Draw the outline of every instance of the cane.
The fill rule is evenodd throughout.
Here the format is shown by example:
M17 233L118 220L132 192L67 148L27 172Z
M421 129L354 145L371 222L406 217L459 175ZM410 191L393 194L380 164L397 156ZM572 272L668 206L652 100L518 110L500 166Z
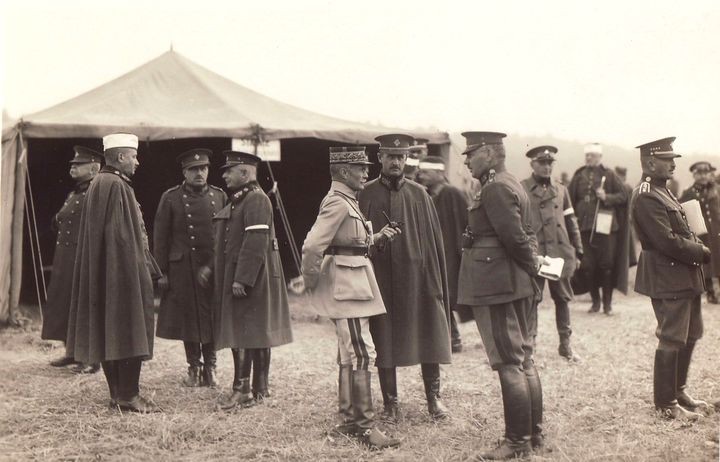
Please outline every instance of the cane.
M597 220L599 212L600 203L600 199L598 199L596 205L591 233L590 237L589 238L589 242L592 243L594 237L596 224L597 224ZM606 176L603 175L601 179L600 187L598 188L603 189L606 180Z

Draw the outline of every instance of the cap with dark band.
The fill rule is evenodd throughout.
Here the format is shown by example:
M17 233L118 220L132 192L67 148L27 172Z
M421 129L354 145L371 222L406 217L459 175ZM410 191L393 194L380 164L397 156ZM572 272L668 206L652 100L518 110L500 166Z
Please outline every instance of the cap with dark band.
M557 154L558 150L556 147L549 145L543 145L531 149L527 151L526 156L534 160L539 161L543 161L547 160L554 161L555 159L555 154Z
M412 145L409 148L410 152L421 152L427 150L428 147L427 144L429 140L425 138L414 138Z
M178 161L183 169L198 166L209 165L210 161L209 159L212 154L212 150L201 148L196 149L192 149L185 152L176 157L177 163Z
M412 136L404 134L388 134L382 135L373 138L380 143L379 153L395 154L397 155L402 154L406 154L409 152L409 148L413 145L414 139Z
M74 146L73 149L75 153L74 158L70 160L70 164L98 163L101 163L102 159L104 158L102 154L89 148L82 146Z
M329 147L329 164L344 164L367 165L373 165L369 161L364 146L350 146L346 147Z
M237 151L227 150L222 153L226 158L225 164L219 168L224 169L237 165L247 165L258 166L256 165L262 161L258 156L248 153Z
M486 145L496 145L503 144L502 139L508 135L500 132L474 131L468 131L460 134L466 138L466 142L467 146L461 155L464 155Z
M693 173L712 172L716 171L716 168L706 161L700 161L695 163L690 166L690 171Z
M641 157L654 157L664 159L670 159L682 156L674 152L672 145L676 138L674 137L668 137L662 139L643 144L635 147L640 149Z

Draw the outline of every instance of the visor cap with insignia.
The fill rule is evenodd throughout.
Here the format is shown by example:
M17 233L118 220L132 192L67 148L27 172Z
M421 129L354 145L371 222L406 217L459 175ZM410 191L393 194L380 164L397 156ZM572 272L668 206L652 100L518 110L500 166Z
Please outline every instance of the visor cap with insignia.
M219 168L224 169L237 165L248 165L257 166L262 160L257 156L249 153L238 151L227 150L222 152L226 159L225 163Z
M86 147L82 146L74 146L73 150L75 153L74 158L70 160L70 164L98 163L102 163L101 162L103 158L102 154L96 151Z
M137 150L139 145L137 136L132 134L126 133L113 133L115 134L110 134L103 137L103 147L104 151L114 148L131 148Z
M176 157L176 161L180 163L183 169L199 166L210 165L210 157L212 153L211 149L198 148L186 151Z
M537 161L554 161L558 150L555 146L547 145L531 148L526 154L527 157Z
M670 159L682 156L674 152L672 145L676 138L674 137L669 137L636 146L636 148L640 149L641 157L654 157L664 159Z
M417 137L418 138L414 138L413 142L409 148L410 153L421 153L427 150L428 147L427 144L429 141L429 139Z
M373 165L369 161L364 146L347 146L343 147L329 147L329 164L343 164L366 165Z
M693 173L712 172L716 171L716 168L706 161L700 161L696 162L690 166L690 171Z
M461 135L466 138L466 148L462 153L463 156L481 147L488 145L502 145L503 143L502 139L508 136L504 133L499 132L477 131L469 131L461 133Z
M386 134L373 138L380 144L379 153L400 155L409 153L409 149L414 143L414 139L412 136L405 134Z

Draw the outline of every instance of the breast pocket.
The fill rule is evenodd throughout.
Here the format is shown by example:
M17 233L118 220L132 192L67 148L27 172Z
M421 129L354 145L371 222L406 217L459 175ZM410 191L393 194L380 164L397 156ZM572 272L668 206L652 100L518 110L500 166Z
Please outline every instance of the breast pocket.
M333 294L334 299L340 301L368 301L374 299L372 288L370 284L367 266L368 262L366 258L354 256L342 256L338 255L334 257L335 271Z

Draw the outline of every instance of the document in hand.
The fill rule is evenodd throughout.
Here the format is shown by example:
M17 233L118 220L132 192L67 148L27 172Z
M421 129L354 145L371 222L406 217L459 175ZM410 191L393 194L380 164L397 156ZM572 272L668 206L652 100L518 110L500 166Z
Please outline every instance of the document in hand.
M563 267L565 262L563 258L559 257L551 257L545 256L544 259L545 260L538 273L538 275L550 280L559 280L562 273Z
M693 199L680 204L685 212L685 213L690 229L695 235L700 236L708 233L706 225L698 199Z

